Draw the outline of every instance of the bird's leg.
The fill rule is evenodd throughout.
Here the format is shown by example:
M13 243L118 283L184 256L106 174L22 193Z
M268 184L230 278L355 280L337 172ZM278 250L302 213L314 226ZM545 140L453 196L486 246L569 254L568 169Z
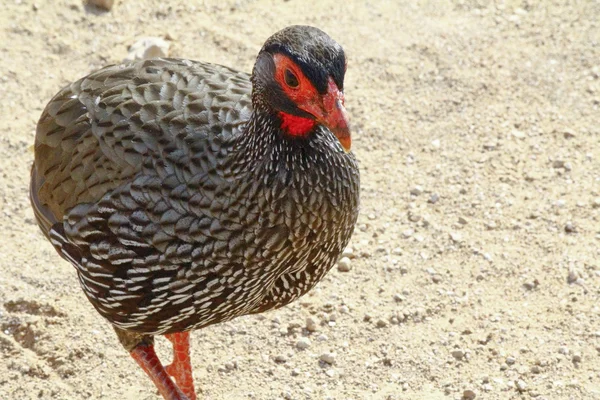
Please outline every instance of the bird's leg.
M192 397L187 397L170 378L168 373L161 363L154 349L154 340L153 336L130 332L114 327L120 342L138 364L150 378L157 388L159 392L165 400L192 400L196 399L195 393Z
M158 390L165 400L192 400L184 395L180 389L173 383L168 374L155 353L153 345L137 345L130 353L134 359L146 373L154 383Z
M196 400L196 395L194 387L190 357L189 332L180 332L176 333L168 334L164 336L173 344L173 362L165 368L167 373L175 379L179 387L190 400Z

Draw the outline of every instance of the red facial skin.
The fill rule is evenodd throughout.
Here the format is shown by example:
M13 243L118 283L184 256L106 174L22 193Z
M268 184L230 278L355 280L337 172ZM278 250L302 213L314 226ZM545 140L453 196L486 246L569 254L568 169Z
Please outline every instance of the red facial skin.
M344 96L330 76L327 91L324 95L319 94L312 83L304 74L298 65L285 55L275 54L274 59L276 68L275 73L275 79L280 85L287 96L302 110L314 116L314 119L300 117L283 112L278 113L282 121L281 127L290 135L304 137L310 132L316 123L322 124L331 130L338 139L345 151L349 153L351 146L351 139L348 124L348 114L344 106ZM298 81L298 85L294 87L287 83L285 77L286 70L290 71Z

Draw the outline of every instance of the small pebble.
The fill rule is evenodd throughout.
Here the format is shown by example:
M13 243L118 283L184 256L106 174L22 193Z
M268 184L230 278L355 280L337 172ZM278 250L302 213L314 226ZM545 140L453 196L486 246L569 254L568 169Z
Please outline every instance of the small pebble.
M539 286L539 282L537 279L533 279L535 280L528 282L526 282L522 285L528 290L533 290Z
M414 234L414 230L412 229L405 229L407 230L403 231L403 235L405 238L409 238L410 237Z
M316 332L318 329L318 325L314 318L310 317L307 317L306 322L306 329L311 332Z
M570 233L574 233L576 232L576 228L572 222L570 221L566 223L564 228L565 232Z
M108 11L112 8L114 4L114 0L88 0L88 3L97 7Z
M472 390L465 390L463 393L463 400L472 400L476 398L476 393Z
M497 143L491 141L484 144L483 143L483 148L486 150L492 150L496 149L497 145Z
M237 368L237 362L228 362L224 364L224 366L227 371L231 371Z
M130 47L129 52L124 61L130 61L144 59L167 57L169 52L170 43L163 39L158 37L146 37L138 40Z
M465 356L465 352L462 350L458 349L451 351L451 355L457 360L462 360Z
M402 255L403 253L403 252L402 248L398 247L397 247L393 249L392 252L393 255Z
M421 216L417 214L411 213L409 213L408 219L412 222L417 222L421 220Z
M511 365L515 364L516 360L514 357L509 357L511 356L507 357L505 361L507 365Z
M286 356L282 355L278 355L274 357L274 361L277 363L285 363L287 360Z
M451 232L450 235L451 240L455 242L456 243L460 243L462 240L462 236L461 234L456 232Z
M394 297L394 301L398 302L402 302L406 299L400 294L394 294L393 299Z
M493 230L497 228L497 223L494 221L487 221L485 224L486 229L491 230Z
M413 196L418 196L422 194L423 193L423 189L421 186L417 185L410 190L410 194L415 195Z
M564 138L568 139L573 138L576 136L575 131L569 128L566 128L563 132Z
M332 369L328 369L325 373L328 377L332 378L335 377L336 373L336 371Z
M522 380L520 379L516 381L515 384L518 390L522 392L526 390L527 388L527 384Z
M328 339L327 335L323 334L321 334L317 336L317 341L323 342L328 340Z
M435 193L433 193L428 200L429 203L432 204L436 204L439 199L439 195Z
M524 139L526 136L527 135L523 132L515 129L511 132L514 137L518 139Z
M329 353L324 353L320 356L320 360L326 363L331 365L335 364L336 360L336 353L335 353L327 352Z
M350 258L350 259L355 257L354 250L352 247L346 247L342 253L342 257L345 257Z
M582 356L578 353L574 353L572 357L572 362L575 363L580 363L582 360Z
M172 41L176 40L176 35L171 31L167 31L164 35L164 39L167 40Z
M378 319L376 323L376 326L379 328L384 328L388 326L388 322L386 320L382 319Z
M565 164L566 163L562 160L555 160L552 165L554 169L555 167L556 169L560 168L564 168Z
M597 197L593 200L592 204L593 208L600 208L600 197Z
M346 257L342 257L338 262L337 264L338 266L338 271L343 272L349 272L351 269L351 262L350 258Z
M311 343L310 339L305 337L301 337L296 343L296 348L300 350L304 350L310 347Z

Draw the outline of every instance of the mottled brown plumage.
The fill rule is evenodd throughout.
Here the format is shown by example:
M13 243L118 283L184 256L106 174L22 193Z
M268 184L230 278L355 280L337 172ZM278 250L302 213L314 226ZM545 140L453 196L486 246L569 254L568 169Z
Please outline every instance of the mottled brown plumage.
M283 306L307 292L330 270L350 238L358 213L359 175L355 157L341 147L349 142L343 101L344 53L340 46L317 28L295 26L276 33L265 44L258 57L252 76L218 65L175 59L155 59L104 68L62 89L45 108L37 129L30 195L39 225L61 255L75 266L85 294L100 314L113 324L128 351L152 345L152 335L177 333ZM278 74L284 64L295 69ZM290 72L300 80L289 79Z

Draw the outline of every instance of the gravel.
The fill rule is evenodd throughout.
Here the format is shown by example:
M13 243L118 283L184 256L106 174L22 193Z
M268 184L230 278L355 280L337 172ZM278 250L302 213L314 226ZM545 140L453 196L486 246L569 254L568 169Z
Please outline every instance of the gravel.
M457 232L451 232L449 235L452 241L456 243L458 243L462 242L463 239L462 234L461 234Z
M459 349L454 349L456 350L451 351L451 355L457 360L463 360L465 357L465 353L463 350Z
M114 4L114 0L87 0L88 3L97 7L108 11L111 10Z
M296 348L300 350L304 350L307 349L311 346L311 342L309 338L303 337L301 339L300 337L296 343Z
M377 320L376 325L379 328L383 328L387 327L389 323L385 319L381 319L381 318Z
M476 393L472 390L466 389L468 390L464 390L462 398L464 400L474 400L476 397Z
M318 329L318 325L316 321L313 317L307 317L306 322L306 329L310 332L316 332Z
M410 190L410 194L416 196L418 196L422 194L423 193L423 189L421 186L417 185Z
M169 53L170 43L162 38L156 37L143 37L135 42L129 49L129 52L124 61L131 61L135 60L157 58L164 57L168 57Z
M336 363L336 359L337 357L336 353L330 352L325 353L321 354L320 359L322 361L328 364L333 365Z
M432 193L429 198L428 201L430 204L436 204L439 200L439 195L436 193Z
M527 386L526 382L521 379L518 379L515 383L515 385L518 391L522 392L527 390L528 384Z
M565 232L570 233L574 233L577 231L575 225L570 221L566 223L564 227Z
M351 269L351 262L350 258L346 257L342 257L338 262L337 264L338 268L338 271L343 272L349 272Z
M283 363L287 362L287 357L284 355L279 354L274 357L274 361L277 363Z

